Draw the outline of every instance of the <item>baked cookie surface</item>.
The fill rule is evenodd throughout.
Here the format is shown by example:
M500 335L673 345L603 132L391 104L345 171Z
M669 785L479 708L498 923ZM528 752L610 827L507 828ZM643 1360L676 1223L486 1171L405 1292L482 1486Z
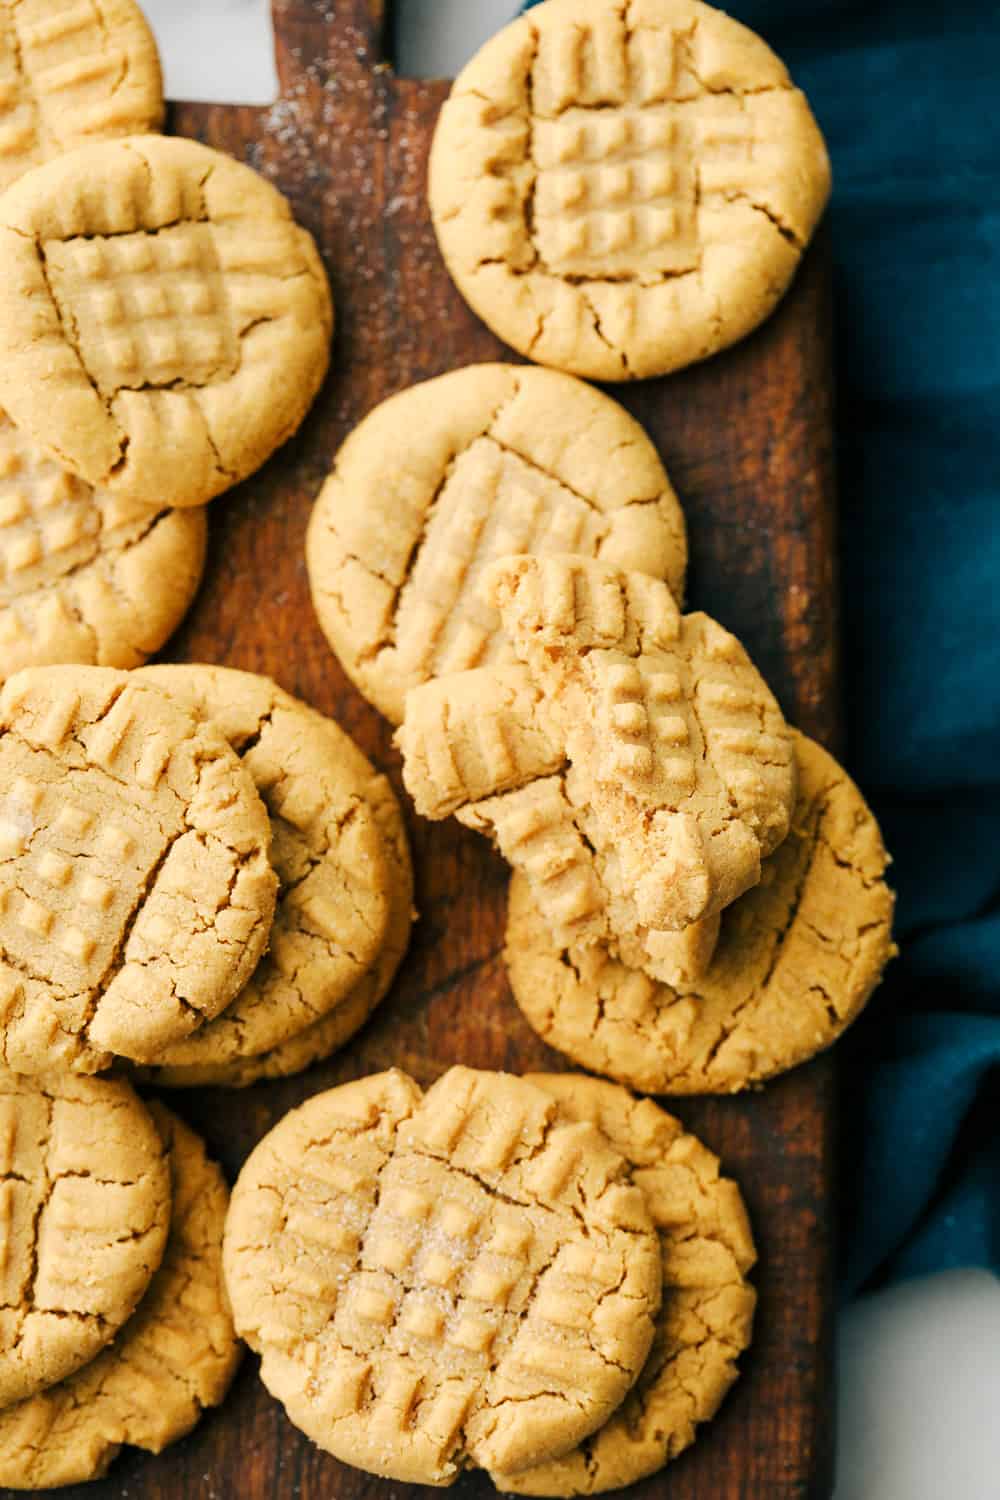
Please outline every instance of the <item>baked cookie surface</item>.
M894 951L891 934L893 895L883 879L888 861L877 824L852 780L825 750L797 732L798 794L789 835L765 864L761 883L722 914L720 939L708 972L694 985L675 990L611 958L603 945L563 947L553 940L524 877L515 873L511 886L505 958L515 1000L543 1039L583 1066L648 1093L735 1093L798 1065L833 1043L865 1005Z
M746 1276L757 1258L743 1200L736 1184L721 1175L718 1159L677 1121L649 1100L638 1100L618 1085L570 1074L528 1075L528 1080L555 1098L565 1119L593 1122L633 1168L633 1179L645 1196L660 1238L663 1268L663 1296L652 1347L639 1379L609 1421L570 1455L514 1476L490 1475L499 1489L526 1495L574 1496L622 1488L659 1470L694 1441L697 1425L711 1418L738 1375L736 1360L750 1342L756 1295Z
M242 1354L225 1297L221 1268L222 1234L229 1193L219 1168L207 1159L201 1139L157 1101L149 1105L169 1166L173 1201L164 1258L139 1306L111 1344L87 1366L44 1393L0 1412L0 1485L33 1491L101 1478L124 1443L158 1452L193 1428L204 1410L223 1401Z
M510 553L579 553L664 578L678 599L682 596L686 563L684 517L658 455L642 428L616 402L585 384L556 372L502 364L468 366L404 390L376 407L347 438L314 507L306 544L313 601L330 644L358 688L395 724L402 720L406 690L442 673L513 659L495 612L478 596L478 583L489 562Z
M91 486L62 467L22 436L7 417L0 412L0 682L24 667L69 662L125 668L137 667L164 643L180 622L197 589L203 567L207 529L204 509L148 510Z
M252 780L220 733L178 702L135 676L101 667L30 668L10 679L0 694L0 1048L5 1065L24 1074L68 1067L90 1072L107 1065L112 1054L144 1062L222 1010L247 981L265 947L273 914L276 880L268 859L270 825Z
M0 1219L4 1251L0 1269L0 1408L15 1403L67 1377L98 1355L132 1313L162 1260L170 1216L170 1177L160 1138L146 1109L127 1083L57 1075L29 1079L0 1071Z
M248 475L296 430L314 398L327 368L333 315L328 284L312 238L292 220L288 202L252 169L193 140L137 136L87 146L32 170L5 193L0 211L0 401L24 435L95 487L152 508L199 505Z
M449 1484L467 1464L514 1470L569 1448L611 1414L635 1379L649 1348L661 1284L659 1249L644 1201L621 1159L591 1124L558 1124L553 1102L539 1089L506 1075L453 1068L424 1094L396 1070L319 1094L281 1121L250 1156L234 1190L225 1243L225 1276L239 1332L262 1354L261 1377L297 1425L330 1453L375 1473L413 1482Z
M475 312L506 342L536 361L594 379L621 380L663 374L705 357L743 337L768 315L788 285L830 193L827 150L807 103L769 47L746 27L697 0L548 0L492 37L460 74L441 113L430 158L429 197L437 237L450 273Z
M675 958L662 938L712 917L760 878L760 863L785 837L794 796L794 766L790 737L776 701L736 638L702 613L682 616L664 583L573 557L512 557L492 566L482 587L499 608L505 632L522 661L511 668L454 673L411 691L397 740L404 754L404 780L421 814L437 819L453 812L492 835L509 863L526 872L554 934L579 941L619 938L652 969Z
M374 962L327 1015L284 1038L268 1051L253 1054L235 1053L223 1062L200 1062L166 1064L149 1072L160 1084L177 1087L212 1085L243 1088L261 1080L290 1076L330 1056L354 1036L388 992L408 946L413 919L413 874L410 852L400 806L386 778L379 776L369 785L367 795L382 832L384 856L390 869L388 919L381 948Z
M387 952L393 974L408 938L412 900L412 875L400 811L390 787L340 727L261 676L209 665L158 665L144 670L140 677L185 702L222 732L251 776L269 814L272 832L271 861L278 878L278 898L267 952L242 991L221 1014L186 1039L163 1050L148 1077L167 1085L249 1082L266 1057L304 1033L322 1025L325 1054L348 1039L364 1020L383 989L373 976L382 976Z
M0 191L7 187L30 168L94 140L137 134L160 128L164 114L161 71L155 40L140 8L133 0L0 0Z

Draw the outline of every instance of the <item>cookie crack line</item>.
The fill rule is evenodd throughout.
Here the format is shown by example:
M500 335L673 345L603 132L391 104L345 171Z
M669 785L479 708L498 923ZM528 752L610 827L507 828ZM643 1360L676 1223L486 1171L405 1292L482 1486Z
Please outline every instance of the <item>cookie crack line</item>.
M87 366L79 340L79 331L72 317L71 308L64 308L52 285L45 248L40 238L15 230L19 235L32 241L41 275L53 309L66 342L75 354L80 370L103 408L108 419L114 426L118 442L118 459L114 467L119 467L124 460L127 449L128 439L115 418L110 401L102 392L96 379Z
M100 569L105 572L107 582L122 603L134 607L134 602L118 587L114 567L126 553L141 545L154 530L175 513L170 507L152 511L140 520L126 521L115 527L105 529L100 506L95 504L94 508L102 519L101 529L92 536L93 550L88 556L69 566L55 577L27 586L18 593L10 594L0 591L0 611L9 610L16 612L34 597L56 593L68 588L80 574L92 569ZM92 624L85 616L70 589L65 600L81 625L97 637ZM117 533L129 533L116 543L102 545L105 538L113 537Z

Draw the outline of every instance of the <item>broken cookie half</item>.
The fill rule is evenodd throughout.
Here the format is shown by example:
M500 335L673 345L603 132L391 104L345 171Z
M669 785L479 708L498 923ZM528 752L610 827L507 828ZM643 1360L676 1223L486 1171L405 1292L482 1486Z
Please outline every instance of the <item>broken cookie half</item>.
M735 637L703 614L682 615L664 583L573 556L539 559L521 555L496 563L484 578L484 595L499 611L518 663L445 676L411 691L398 741L404 756L404 780L420 812L433 819L451 814L493 836L503 854L527 879L546 923L558 941L608 942L625 960L668 982L696 975L712 955L719 912L760 880L761 863L786 836L796 788L791 736L772 694Z

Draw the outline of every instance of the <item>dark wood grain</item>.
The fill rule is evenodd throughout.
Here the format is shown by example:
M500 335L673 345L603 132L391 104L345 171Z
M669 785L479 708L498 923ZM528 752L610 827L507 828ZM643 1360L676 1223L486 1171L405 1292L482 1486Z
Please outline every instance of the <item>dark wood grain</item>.
M380 63L381 4L367 0L281 0L274 6L282 102L271 109L187 106L173 110L172 127L246 159L279 184L320 244L333 284L338 316L333 372L302 433L257 476L212 507L209 565L195 609L167 655L174 659L209 660L263 672L338 719L399 786L389 728L349 685L318 630L308 599L302 543L310 506L341 439L376 402L409 383L476 360L512 357L471 314L451 285L434 245L424 193L427 148L447 84L398 79ZM738 632L773 685L790 719L835 748L838 736L827 258L821 238L775 317L742 346L693 371L613 392L643 421L663 454L688 513L693 553L689 598ZM832 1063L824 1058L749 1098L680 1102L676 1112L719 1153L746 1191L760 1250L758 1323L743 1379L700 1441L667 1471L637 1488L644 1500L788 1500L829 1495L831 1442L830 1342ZM398 983L374 1020L339 1058L294 1079L234 1094L208 1089L170 1099L204 1134L232 1177L251 1146L290 1107L322 1087L395 1063L427 1082L453 1061L515 1070L560 1064L528 1028L511 1000L501 961L507 871L478 839L453 824L423 825L410 815L421 917ZM210 1500L409 1500L409 1491L343 1468L301 1438L266 1394L249 1358L225 1407L207 1417L193 1436L157 1459L127 1449L103 1484L65 1493L97 1500ZM483 1476L468 1476L454 1491L465 1500L493 1493Z

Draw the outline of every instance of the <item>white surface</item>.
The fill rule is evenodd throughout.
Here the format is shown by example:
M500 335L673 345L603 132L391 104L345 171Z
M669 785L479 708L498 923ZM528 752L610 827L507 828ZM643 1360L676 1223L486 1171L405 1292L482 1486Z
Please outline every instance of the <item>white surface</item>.
M1000 1495L1000 1282L986 1271L951 1271L908 1282L856 1303L841 1320L839 1385L840 1411L837 1500L997 1500Z
M265 105L277 99L278 85L274 61L270 0L139 0L156 34L164 67L166 95L169 99L243 103Z
M838 1482L835 1500L1000 1500L1000 1282L986 1273L967 1271L913 1281L855 1304L842 1320L840 1335ZM144 0L163 49L170 97L228 99L234 102L268 103L276 92L266 0ZM452 75L486 36L518 8L511 0L397 0L397 58L400 71L413 76Z

